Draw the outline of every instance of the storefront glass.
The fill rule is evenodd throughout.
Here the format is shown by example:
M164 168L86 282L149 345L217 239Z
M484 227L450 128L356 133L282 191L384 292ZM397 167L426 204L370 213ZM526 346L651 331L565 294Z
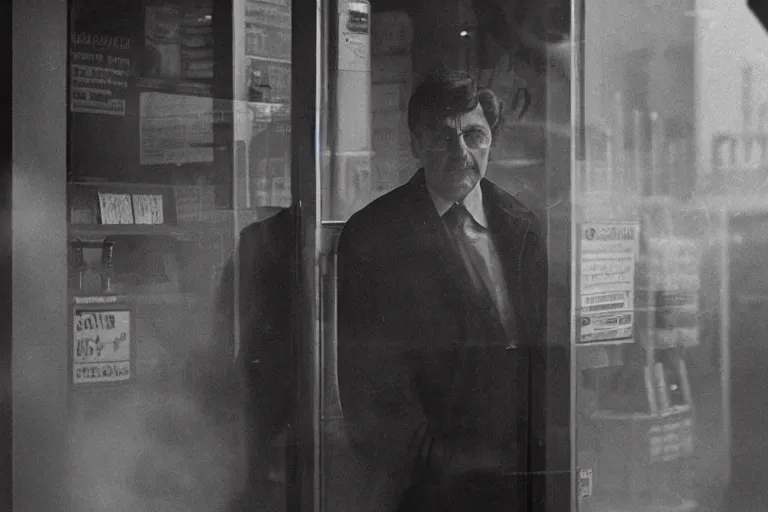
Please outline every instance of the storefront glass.
M312 510L345 511L500 510L622 512L761 510L763 451L764 325L765 172L765 29L742 0L633 1L495 0L335 0L313 4L280 0L45 1L48 34L26 14L15 35L14 71L31 92L14 96L14 393L15 491L19 510L58 508L68 510ZM25 55L25 42L52 60ZM52 121L44 111L67 110Z
M470 506L560 510L570 508L569 387L569 323L570 39L570 7L568 3L463 2L394 2L340 1L331 6L328 19L329 121L322 185L320 237L323 326L322 502L327 510L463 510ZM467 266L461 260L463 239L445 231L449 206L457 201L467 205L481 257ZM492 276L493 286L475 288L466 280L474 273Z
M763 73L761 52L767 40L764 28L744 2L586 2L583 6L583 77L576 120L580 130L575 149L580 156L573 168L573 277L576 483L581 510L760 510L761 492L753 479L762 458L762 438L751 425L762 406L746 383L761 358L761 347L746 342L759 331L760 283L748 282L756 261L745 256L761 246L759 233L764 201L760 194L762 152L759 114L763 100L754 80ZM752 296L749 308L742 300L745 294Z

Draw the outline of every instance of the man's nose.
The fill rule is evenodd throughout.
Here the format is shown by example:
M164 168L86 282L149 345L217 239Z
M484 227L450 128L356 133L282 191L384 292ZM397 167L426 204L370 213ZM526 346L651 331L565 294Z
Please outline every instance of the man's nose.
M469 153L469 149L466 144L462 135L460 134L456 136L451 138L448 149L451 156L455 158L465 158Z

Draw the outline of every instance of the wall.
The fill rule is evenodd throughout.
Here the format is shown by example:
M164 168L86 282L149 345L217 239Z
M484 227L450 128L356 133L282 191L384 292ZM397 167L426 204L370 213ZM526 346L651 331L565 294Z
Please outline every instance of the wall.
M65 194L66 164L66 70L67 0L13 1L13 167L13 402L14 512L60 510L66 503L65 465L67 421L66 364L67 358L66 309L66 237Z

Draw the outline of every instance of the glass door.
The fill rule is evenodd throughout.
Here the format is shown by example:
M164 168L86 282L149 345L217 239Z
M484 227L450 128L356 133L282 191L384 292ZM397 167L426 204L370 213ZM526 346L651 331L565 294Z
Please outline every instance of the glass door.
M321 432L321 509L338 510L568 510L570 506L570 158L571 29L569 3L462 0L438 3L426 1L338 0L328 5L328 116L321 148L319 250L322 369ZM469 230L481 242L464 254L444 216L454 203L462 203L470 214Z

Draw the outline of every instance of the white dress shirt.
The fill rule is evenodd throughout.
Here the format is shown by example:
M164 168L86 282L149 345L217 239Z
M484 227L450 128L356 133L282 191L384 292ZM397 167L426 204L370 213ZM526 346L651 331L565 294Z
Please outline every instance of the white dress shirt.
M491 296L496 307L510 342L514 343L515 332L513 312L510 302L503 267L493 238L489 230L487 217L483 203L482 190L478 183L467 195L461 203L469 213L472 218L471 228L465 234L469 242L473 263ZM430 195L437 211L441 218L453 206L454 202L445 199L429 189Z

